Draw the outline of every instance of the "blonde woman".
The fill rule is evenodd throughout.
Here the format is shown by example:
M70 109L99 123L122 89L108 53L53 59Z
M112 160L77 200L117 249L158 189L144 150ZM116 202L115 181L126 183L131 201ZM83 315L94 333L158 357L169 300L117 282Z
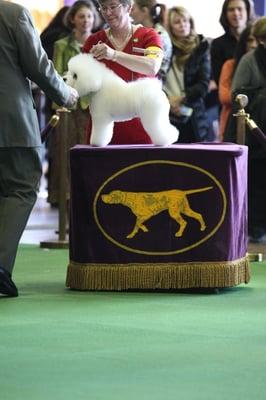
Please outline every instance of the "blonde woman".
M207 41L202 35L198 35L195 30L194 20L188 11L183 7L174 7L169 10L168 17L168 24L170 36L173 46L173 50L170 69L167 74L164 89L169 99L171 107L170 117L173 124L179 129L180 133L178 142L186 143L204 141L207 139L208 131L208 125L207 116L205 108L204 99L208 91L208 86L210 78L209 45Z

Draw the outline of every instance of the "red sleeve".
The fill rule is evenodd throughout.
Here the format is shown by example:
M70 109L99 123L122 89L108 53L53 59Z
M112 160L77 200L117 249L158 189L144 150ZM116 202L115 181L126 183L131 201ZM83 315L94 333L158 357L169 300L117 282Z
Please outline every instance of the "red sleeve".
M164 49L163 48L160 36L153 28L139 27L136 31L134 35L133 41L137 48L138 47L147 48L152 46L156 46L162 49Z

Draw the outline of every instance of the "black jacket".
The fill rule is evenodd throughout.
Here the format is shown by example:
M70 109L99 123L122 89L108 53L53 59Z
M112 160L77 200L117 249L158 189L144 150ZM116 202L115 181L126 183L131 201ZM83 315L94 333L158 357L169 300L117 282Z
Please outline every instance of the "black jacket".
M226 60L233 58L235 50L237 43L237 39L230 33L228 32L223 35L213 40L211 44L211 59L212 75L214 80L218 84L221 71L223 65Z
M185 104L189 107L193 108L193 113L189 121L196 141L200 141L205 139L208 133L208 122L205 108L204 99L208 92L208 86L210 78L211 68L210 69L209 46L208 42L202 35L198 35L200 43L194 50L188 60L186 61L184 69L184 86L186 97ZM175 54L178 58L178 50L175 46L173 49L173 57ZM182 130L182 126L178 126L179 129Z

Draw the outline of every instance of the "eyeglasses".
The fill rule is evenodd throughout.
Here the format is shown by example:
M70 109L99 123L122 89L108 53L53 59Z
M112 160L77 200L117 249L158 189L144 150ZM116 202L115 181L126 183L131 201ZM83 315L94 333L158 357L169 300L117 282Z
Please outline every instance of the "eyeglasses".
M105 6L105 5L99 7L99 11L104 14L108 12L109 10L112 13L116 12L122 5L121 3L117 4L114 4L109 6Z

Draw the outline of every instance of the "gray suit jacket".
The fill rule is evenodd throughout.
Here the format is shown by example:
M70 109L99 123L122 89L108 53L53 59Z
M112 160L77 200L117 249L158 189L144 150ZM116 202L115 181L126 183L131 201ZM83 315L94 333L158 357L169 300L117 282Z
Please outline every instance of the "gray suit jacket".
M46 94L47 96L60 105L64 105L67 101L70 94L70 90L56 71L51 61L49 61L45 52L41 45L38 33L34 27L31 16L27 9L19 5L0 0L0 147L32 147L41 145L38 121L34 103L31 92L30 80L34 81Z

